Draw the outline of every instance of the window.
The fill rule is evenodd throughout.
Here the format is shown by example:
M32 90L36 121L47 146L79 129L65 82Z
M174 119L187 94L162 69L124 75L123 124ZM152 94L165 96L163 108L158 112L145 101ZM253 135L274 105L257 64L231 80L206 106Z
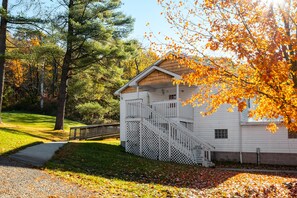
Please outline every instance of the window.
M176 100L176 94L171 94L173 95L169 95L169 100ZM169 108L176 108L176 103L169 103Z
M171 94L173 95L169 95L169 100L176 100L176 94Z
M228 129L215 129L215 139L228 139Z
M297 139L297 131L288 131L288 138L291 139Z

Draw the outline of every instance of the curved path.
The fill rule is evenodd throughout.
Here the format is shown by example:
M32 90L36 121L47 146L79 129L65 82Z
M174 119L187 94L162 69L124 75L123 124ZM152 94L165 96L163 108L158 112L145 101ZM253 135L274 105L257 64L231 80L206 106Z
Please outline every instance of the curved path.
M51 152L52 155L47 155L43 152L32 152L32 155L30 159L30 152L26 152L32 150L32 146L24 150L10 156L12 158L4 157L0 156L0 198L13 198L17 197L22 198L32 198L30 197L39 198L56 198L61 197L65 198L82 197L100 197L100 195L94 192L86 190L78 185L70 183L59 178L51 175L42 170L33 167L39 166L51 158L47 157L45 161L45 157L41 158L37 156L52 156L57 149L45 149L45 152ZM36 145L37 150L44 146L44 144ZM26 161L26 157L28 157L29 161Z

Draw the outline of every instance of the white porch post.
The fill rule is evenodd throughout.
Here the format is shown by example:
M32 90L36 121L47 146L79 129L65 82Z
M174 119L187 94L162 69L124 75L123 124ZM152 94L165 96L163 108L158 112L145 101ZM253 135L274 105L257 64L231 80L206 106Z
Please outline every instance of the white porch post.
M140 125L139 136L139 142L140 140L139 144L139 148L140 156L142 156L142 137L143 139L142 135L143 136L142 132L143 126L142 121L143 123L142 111L141 104L139 105L140 115L140 120L139 125L140 123L139 127Z
M177 116L179 119L180 115L180 99L179 90L179 86L177 83L176 87L176 91L177 105Z
M169 129L168 144L169 148L168 149L168 153L169 161L171 161L171 124L169 123L168 125Z

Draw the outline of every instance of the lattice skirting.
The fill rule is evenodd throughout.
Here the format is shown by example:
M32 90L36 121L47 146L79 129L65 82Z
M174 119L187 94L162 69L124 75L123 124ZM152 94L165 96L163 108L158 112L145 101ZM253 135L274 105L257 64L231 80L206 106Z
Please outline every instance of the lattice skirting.
M127 137L126 148L126 152L145 157L151 159L165 161L173 161L177 163L190 164L194 164L192 153L184 153L176 148L179 148L173 144L169 147L168 134L164 134L160 135L156 132L152 130L147 126L139 121L126 121L126 131ZM169 157L170 155L171 153L171 157Z
M188 164L194 164L194 161L186 155L178 150L172 146L171 149L171 161L173 161L177 163Z
M142 129L141 133L142 135L141 139L142 151L142 156L147 157L145 158L153 159L157 160L159 157L159 135L154 132L147 127L148 126L142 125Z
M131 122L126 122L126 133L127 137L126 148L126 152L131 153L136 155L140 155L140 121L129 121Z

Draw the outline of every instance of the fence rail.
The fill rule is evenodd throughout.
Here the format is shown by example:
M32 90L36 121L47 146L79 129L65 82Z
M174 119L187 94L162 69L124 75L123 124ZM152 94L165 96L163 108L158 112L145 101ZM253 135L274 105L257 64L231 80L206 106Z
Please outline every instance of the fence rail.
M92 125L76 127L71 127L70 130L69 136L69 140L73 140L77 139L82 140L89 139L102 138L115 137L119 137L120 135L120 124L106 124L102 125Z

